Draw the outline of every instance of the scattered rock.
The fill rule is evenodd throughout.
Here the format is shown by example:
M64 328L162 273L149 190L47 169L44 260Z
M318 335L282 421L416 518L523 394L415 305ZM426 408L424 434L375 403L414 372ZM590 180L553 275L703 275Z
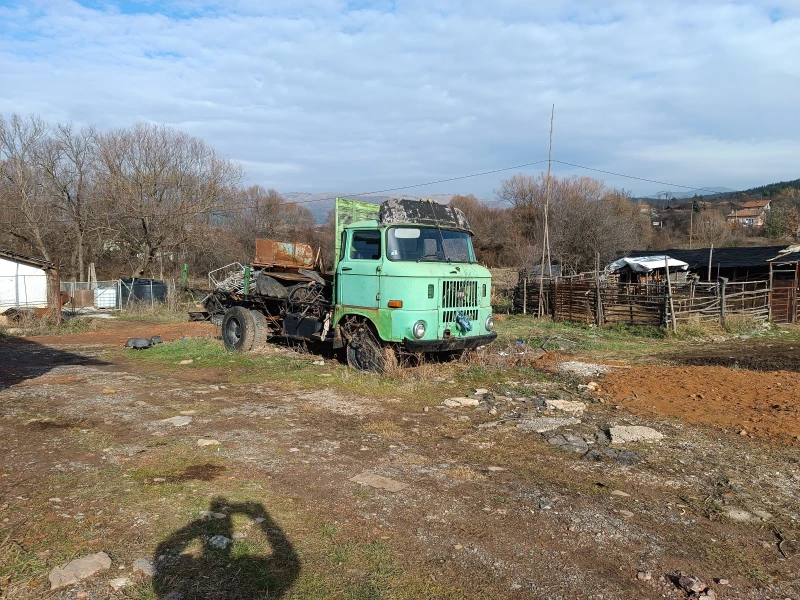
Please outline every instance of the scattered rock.
M582 420L571 417L535 417L533 418L523 418L517 425L517 427L525 430L534 431L538 433L542 433L555 430L561 427L580 424Z
M350 481L378 489L382 489L391 492L398 492L407 487L407 484L403 483L369 472L363 472L349 479Z
M620 515L626 518L631 518L635 516L633 512L626 510L621 509L617 511Z
M463 549L463 546L460 544L454 544L453 548L458 551Z
M640 581L650 581L652 578L652 573L649 571L639 571L637 574L637 579Z
M725 586L729 584L729 580L728 580L724 578L720 578L716 580L716 583L719 585Z
M312 364L320 366L324 366L325 365L325 361L323 360L314 360Z
M763 521L769 521L773 516L772 514L766 511L759 509L751 509L751 512Z
M227 515L223 513L219 513L211 511L204 510L199 512L201 516L206 519L221 519L226 518Z
M746 510L734 507L729 507L724 513L725 516L730 519L737 522L748 522L756 520L756 518L754 514Z
M51 590L71 585L87 578L99 571L108 569L111 565L111 558L104 552L101 552L74 560L63 566L52 570L48 577L51 584Z
M203 438L199 439L198 440L196 445L199 447L216 446L221 444L221 442L215 439L201 439Z
M132 583L130 579L126 577L122 577L118 578L111 579L108 583L116 592L123 588L128 586Z
M507 471L507 469L502 467L496 466L490 466L486 468L487 471L494 472L498 472Z
M639 461L639 455L634 452L620 449L608 448L591 449L581 458L588 461L599 462L607 459L611 459L621 465L628 466L633 466Z
M58 497L51 497L53 498L49 498L49 502L51 502L56 504L60 504L62 501L62 499Z
M689 593L699 594L706 591L708 586L697 577L693 575L688 575L682 571L675 571L669 574L669 577L676 586Z
M222 535L217 535L213 536L208 539L208 545L215 548L223 550L233 543L233 540Z
M146 558L138 558L133 562L132 569L134 573L141 572L148 576L153 576L155 572L152 562Z
M193 363L193 359L186 359L182 360L177 364L182 365L186 365L191 364Z
M460 398L450 398L443 401L443 405L451 408L464 407L476 407L480 403L478 399L474 398L458 397Z
M476 389L475 394L476 395L482 395L487 394L489 393L488 389L480 388L481 389Z
M176 427L179 427L187 425L192 422L192 417L188 416L177 416L166 419L164 419L160 422L171 424Z
M609 493L613 496L624 497L630 497L630 494L620 490L614 490Z
M661 440L664 436L659 432L649 427L639 426L615 426L610 428L611 442L613 444L627 443L641 441L656 441Z
M547 409L554 410L559 410L565 412L576 414L582 414L586 408L586 404L582 402L556 399L548 399L544 402Z
M609 366L600 364L579 362L580 361L566 361L558 364L558 371L582 377L593 377L611 370Z
M586 388L591 391L595 391L599 388L599 384L597 382L591 381L587 384L586 383Z
M547 442L551 445L556 447L561 450L568 452L580 453L584 453L588 451L588 444L580 437L570 434L559 434L548 439Z

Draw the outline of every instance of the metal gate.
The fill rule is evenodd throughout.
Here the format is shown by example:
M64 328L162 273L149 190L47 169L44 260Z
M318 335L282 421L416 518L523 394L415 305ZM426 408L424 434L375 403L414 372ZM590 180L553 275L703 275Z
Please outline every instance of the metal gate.
M776 279L772 281L771 304L771 308L772 320L776 323L794 323L796 319L797 307L797 282L793 279Z

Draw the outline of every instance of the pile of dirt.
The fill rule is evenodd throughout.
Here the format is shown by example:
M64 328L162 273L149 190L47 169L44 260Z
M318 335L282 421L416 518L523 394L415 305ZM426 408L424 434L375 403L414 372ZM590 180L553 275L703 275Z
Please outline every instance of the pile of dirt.
M678 367L634 366L629 368L610 372L602 380L601 389L612 401L635 413L678 417L688 423L711 426L738 433L767 437L783 442L800 443L800 374L786 371L761 372L720 367Z

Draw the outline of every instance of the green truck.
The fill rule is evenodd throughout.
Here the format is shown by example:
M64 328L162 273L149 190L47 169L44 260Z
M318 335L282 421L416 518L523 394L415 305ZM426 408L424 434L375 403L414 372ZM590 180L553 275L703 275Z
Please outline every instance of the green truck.
M424 200L390 200L379 205L347 199L335 200L336 248L334 269L326 273L310 245L257 239L256 256L251 265L224 269L213 280L217 284L203 301L206 316L221 324L223 344L230 350L249 351L275 336L344 348L348 364L357 370L382 371L396 361L398 353L446 353L452 355L490 343L496 338L491 305L491 273L476 262L469 225L461 210Z

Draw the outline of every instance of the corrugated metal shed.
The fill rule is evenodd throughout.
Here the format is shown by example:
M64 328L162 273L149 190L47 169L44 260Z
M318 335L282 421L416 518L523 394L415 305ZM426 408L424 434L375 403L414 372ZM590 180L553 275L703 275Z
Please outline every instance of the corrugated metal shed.
M800 261L800 245L787 247L781 246L740 247L714 248L712 261L714 268L728 269L762 267L768 268L770 263L776 264L788 264ZM686 262L693 271L708 267L710 248L702 248L700 249L676 249L628 252L624 256L662 256L666 254L673 258Z

